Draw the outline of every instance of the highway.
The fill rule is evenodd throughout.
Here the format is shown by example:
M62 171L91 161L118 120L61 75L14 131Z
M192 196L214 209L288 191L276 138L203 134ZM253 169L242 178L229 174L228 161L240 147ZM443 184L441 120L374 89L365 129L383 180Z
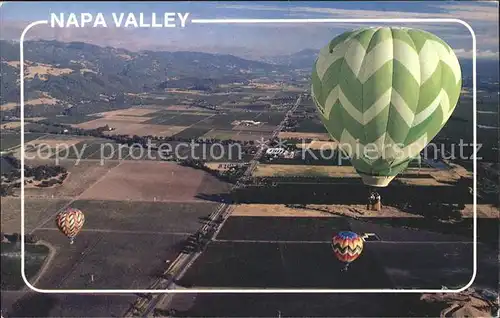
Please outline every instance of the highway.
M209 220L200 228L199 232L207 239L200 251L187 254L182 252L172 263L162 276L148 288L161 290L170 289L175 289L175 281L183 275L206 248L208 244L217 234L223 226L231 213L232 209L232 205L223 203L208 217ZM142 317L149 317L158 304L171 299L172 294L151 294L146 297L142 297L136 301L134 305L125 313L124 317L134 317L138 315ZM231 191L242 186L241 180L251 176L255 170L266 148L265 144L262 144L250 162L250 164L240 180L236 182L236 184L231 187ZM284 118L272 133L270 140L277 138L289 117L293 114L301 103L303 95L299 95L297 100L290 110L286 113ZM222 218L222 221L216 222Z

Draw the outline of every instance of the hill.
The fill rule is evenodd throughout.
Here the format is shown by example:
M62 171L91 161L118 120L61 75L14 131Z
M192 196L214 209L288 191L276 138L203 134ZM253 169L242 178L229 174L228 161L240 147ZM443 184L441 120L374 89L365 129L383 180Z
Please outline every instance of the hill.
M305 49L298 52L286 55L280 55L264 58L263 57L263 61L274 64L281 65L285 65L300 69L305 68L311 68L320 51L316 49Z
M286 70L283 66L269 64L264 62L252 61L233 56L195 52L177 52L149 51L135 52L109 47L105 47L79 42L44 41L29 41L25 43L25 84L27 100L47 98L58 104L70 105L88 103L96 101L126 93L138 93L162 89L166 87L178 88L201 87L209 89L218 84L239 81L245 81L251 78ZM3 110L9 108L8 103L17 103L19 99L19 49L17 42L7 41L0 41L2 49L0 53L1 69L0 80L2 84L0 98Z
M295 69L307 69L312 67L319 53L319 49L305 49L298 52L286 55L280 55L263 58L263 61L277 65L285 65ZM499 72L498 60L494 59L477 59L477 72L479 80L483 80L485 85L488 82L498 82ZM466 58L459 58L464 77L472 77L472 67L473 63L472 59Z

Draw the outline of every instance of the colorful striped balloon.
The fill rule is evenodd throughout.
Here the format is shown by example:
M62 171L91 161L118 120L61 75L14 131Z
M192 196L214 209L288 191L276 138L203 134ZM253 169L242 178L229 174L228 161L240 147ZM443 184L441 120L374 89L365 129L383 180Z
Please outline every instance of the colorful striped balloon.
M84 224L85 220L84 214L80 210L73 208L69 208L59 213L56 218L56 224L60 231L70 239L70 244L73 244L74 237L77 235L82 228Z
M363 240L360 236L353 232L349 231L342 231L333 237L332 243L332 247L335 254L338 259L342 262L346 263L346 269L348 264L352 262L358 258L361 254L363 250Z
M419 155L420 151L435 137L453 113L461 92L462 78L460 64L452 48L440 38L426 31L408 28L386 27L365 28L343 33L332 40L321 50L313 68L311 94L319 113L320 118L330 135L339 142L339 147L350 159L352 164L367 186L386 187L394 177L407 168L409 162Z

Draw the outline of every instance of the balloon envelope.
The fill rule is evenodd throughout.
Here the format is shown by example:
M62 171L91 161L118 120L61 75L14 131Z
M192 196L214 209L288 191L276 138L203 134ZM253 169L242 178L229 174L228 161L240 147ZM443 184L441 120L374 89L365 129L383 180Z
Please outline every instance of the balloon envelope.
M364 183L371 186L384 187L414 159L436 135L448 120L456 105L461 89L461 70L458 60L453 51L444 41L432 34L418 29L380 27L378 28L365 28L343 33L334 39L321 50L313 68L311 94L320 115L321 120L331 136L338 141L340 150L350 157L352 165L361 176Z
M345 263L349 263L357 259L361 254L363 250L363 240L360 236L353 232L347 231L343 231L334 236L332 242L332 247L334 252L336 256L340 261Z
M80 210L73 208L69 208L64 211L59 213L56 218L56 224L60 231L65 235L70 238L72 238L76 236L82 228L85 220L84 214Z

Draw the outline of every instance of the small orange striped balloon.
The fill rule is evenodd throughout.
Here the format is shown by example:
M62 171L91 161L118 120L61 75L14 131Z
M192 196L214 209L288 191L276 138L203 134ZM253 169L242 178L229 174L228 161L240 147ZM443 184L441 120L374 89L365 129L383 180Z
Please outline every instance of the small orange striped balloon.
M74 237L77 235L82 228L84 224L85 220L84 214L78 209L73 208L69 208L59 213L56 218L56 224L60 231L70 239L70 244L73 244Z

